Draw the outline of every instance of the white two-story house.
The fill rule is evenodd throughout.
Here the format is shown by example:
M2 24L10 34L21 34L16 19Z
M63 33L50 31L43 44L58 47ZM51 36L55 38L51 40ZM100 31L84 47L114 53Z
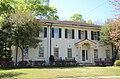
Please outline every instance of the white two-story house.
M112 57L112 50L111 46L107 45L106 46L101 44L100 45L99 39L100 33L100 29L101 27L97 25L84 23L85 22L77 22L69 21L51 20L41 20L39 21L43 24L38 38L43 40L42 41L36 48L29 48L25 49L24 54L24 59L28 61L30 60L34 61L38 61L45 60L47 64L49 61L50 54L51 55L53 55L55 59L55 60L59 58L63 59L64 60L66 58L73 58L79 63L88 63L95 64L95 62L94 61L99 58L101 58L103 61L106 57L107 58L111 59ZM17 61L21 61L22 57L21 51L19 49L18 53L18 56ZM16 58L16 54L14 51L13 55L13 59L15 62Z

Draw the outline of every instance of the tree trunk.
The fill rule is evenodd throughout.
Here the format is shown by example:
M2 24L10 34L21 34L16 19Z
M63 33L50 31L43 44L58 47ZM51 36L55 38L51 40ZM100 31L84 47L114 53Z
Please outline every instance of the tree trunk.
M15 65L17 66L17 62L18 54L18 46L16 46L16 61Z
M22 54L22 61L24 61L24 52L22 47L20 47Z
M119 47L115 46L115 60L119 59L118 58L118 48Z
M112 43L112 57L114 60L114 45Z

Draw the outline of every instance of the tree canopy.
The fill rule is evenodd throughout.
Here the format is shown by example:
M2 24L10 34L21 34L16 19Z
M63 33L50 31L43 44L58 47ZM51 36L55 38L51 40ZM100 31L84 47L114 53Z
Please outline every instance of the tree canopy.
M89 19L87 23L89 24L93 24L93 22L90 18L90 21Z
M120 17L117 18L113 20L114 19L110 19L108 22L108 26L110 27L110 37L113 41L113 44L119 48L120 48Z
M1 0L0 3L0 15L2 15L6 13L9 13L14 12L14 14L17 10L24 11L31 11L32 13L33 14L38 17L44 19L59 19L59 17L55 14L57 13L57 9L54 7L50 7L49 4L49 0Z
M82 15L80 14L72 14L74 15L70 16L70 20L73 21L78 21L83 22L84 21Z
M6 52L8 48L11 50L11 46L14 45L16 46L16 50L19 48L21 49L22 53L22 59L24 62L24 57L23 52L24 48L36 47L40 41L41 40L37 38L38 33L39 35L40 28L41 24L40 26L39 20L35 19L35 17L45 19L58 19L60 18L56 15L57 9L54 7L50 7L49 4L49 0L0 0L0 34L0 42L1 44L0 49L5 49L5 52L3 52L7 58L6 54L9 53L11 57L11 53L9 52ZM0 58L4 57L2 53L1 55L3 56ZM17 55L17 51L16 52L16 56ZM8 41L3 41L6 40ZM4 58L3 60L5 60ZM1 66L1 62L0 64ZM3 48L4 47L6 48Z
M102 26L101 29L100 41L106 44L106 45L111 44L110 33L109 35L110 30L109 26L105 25L106 26Z

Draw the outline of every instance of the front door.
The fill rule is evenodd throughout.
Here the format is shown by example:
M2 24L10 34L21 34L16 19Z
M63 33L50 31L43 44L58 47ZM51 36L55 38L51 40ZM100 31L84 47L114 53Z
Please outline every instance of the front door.
M82 50L82 62L88 62L88 50Z

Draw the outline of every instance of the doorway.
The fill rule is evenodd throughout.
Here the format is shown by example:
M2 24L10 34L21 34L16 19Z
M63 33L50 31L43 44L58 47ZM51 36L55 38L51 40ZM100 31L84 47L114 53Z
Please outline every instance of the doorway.
M88 50L82 50L82 61L84 62L88 62Z

